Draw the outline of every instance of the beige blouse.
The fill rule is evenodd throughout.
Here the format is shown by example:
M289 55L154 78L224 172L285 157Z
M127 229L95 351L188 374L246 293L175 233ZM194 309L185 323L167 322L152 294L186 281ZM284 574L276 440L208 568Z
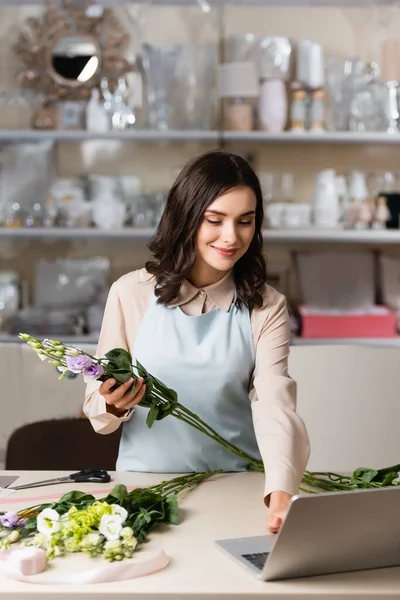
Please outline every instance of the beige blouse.
M255 434L266 472L264 495L266 499L272 491L282 490L292 495L297 493L309 456L309 442L305 425L296 411L296 383L288 375L288 361L290 337L290 326L285 297L267 284L264 289L264 305L262 309L252 311L251 322L255 353L255 368L250 386L249 400L251 404ZM144 268L124 275L111 286L106 306L96 354L99 358L114 347L126 348L132 355L138 329L154 291L155 280ZM215 284L199 289L185 280L182 285L178 297L170 306L178 306L187 315L196 316L216 308L228 311L234 298L235 286L231 272ZM97 433L109 434L131 417L133 411L128 411L125 416L119 418L107 412L104 398L98 393L99 383L95 381L87 384L84 411Z

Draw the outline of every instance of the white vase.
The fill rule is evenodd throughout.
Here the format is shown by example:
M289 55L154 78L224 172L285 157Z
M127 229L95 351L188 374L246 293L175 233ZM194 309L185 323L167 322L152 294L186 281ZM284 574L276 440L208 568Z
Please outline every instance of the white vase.
M277 79L266 80L261 82L258 110L259 119L261 124L264 129L272 133L281 133L285 128L287 120L288 104L285 82Z

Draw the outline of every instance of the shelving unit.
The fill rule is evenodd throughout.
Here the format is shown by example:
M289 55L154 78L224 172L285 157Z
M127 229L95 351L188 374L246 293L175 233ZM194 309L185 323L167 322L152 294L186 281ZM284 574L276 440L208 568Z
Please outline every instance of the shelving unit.
M53 240L86 239L86 238L97 239L113 238L130 239L149 239L154 232L154 229L144 228L142 229L129 227L121 229L104 230L96 228L63 228L0 228L0 239L4 238L9 239L26 239L39 238Z
M207 4L214 5L242 5L246 4L256 6L306 6L317 7L340 6L351 6L357 7L370 6L371 2L368 0L207 0ZM152 0L152 4L159 5L176 5L187 6L195 4L195 0ZM44 0L10 0L4 2L4 4L25 5L39 4L44 2ZM114 6L121 4L121 0L97 0L97 3L106 6ZM394 4L396 0L374 0L374 4L383 5ZM137 4L146 3L149 0L136 0Z
M295 346L352 345L372 347L393 348L400 348L400 336L389 338L303 338L294 336L292 339L292 345ZM61 336L64 343L78 346L87 345L96 345L98 341L98 333L91 335ZM4 333L0 333L0 343L16 343L14 344L24 343L15 335ZM47 335L37 335L38 338L45 338ZM58 336L51 336L56 338Z
M176 141L176 142L195 141L201 142L212 141L218 141L220 137L219 131L205 130L169 130L163 131L147 129L133 129L124 131L111 131L104 133L96 133L83 130L0 130L0 142L25 142L46 141L63 142L61 141L80 142L95 140L126 141L151 142Z
M400 244L400 230L334 230L310 228L308 229L264 230L264 239L266 244L271 243L277 244L282 243L329 243L338 244L342 243L357 244ZM134 228L129 227L120 229L104 230L96 228L16 228L0 228L0 239L35 239L62 240L97 239L148 240L153 234L155 230L151 228Z
M325 143L332 144L400 144L400 134L388 134L385 132L367 132L363 133L346 131L342 132L334 132L328 131L315 133L286 131L277 134L273 134L263 131L252 131L246 132L226 131L221 133L221 140L226 142L279 143L296 143L319 144Z
M332 132L328 131L319 133L285 131L277 134L273 134L263 131L250 131L246 132L234 131L202 130L167 130L163 131L147 129L134 129L125 131L111 131L104 133L96 133L83 130L0 130L0 142L33 142L37 141L72 142L82 142L94 140L111 141L131 141L155 143L162 142L227 142L232 143L249 142L254 143L329 144L381 144L385 145L400 144L400 134L388 134L384 132L368 132L364 133L352 132Z
M373 347L392 348L400 348L400 336L390 338L306 338L296 337L292 338L292 345L297 346L335 345L352 345Z

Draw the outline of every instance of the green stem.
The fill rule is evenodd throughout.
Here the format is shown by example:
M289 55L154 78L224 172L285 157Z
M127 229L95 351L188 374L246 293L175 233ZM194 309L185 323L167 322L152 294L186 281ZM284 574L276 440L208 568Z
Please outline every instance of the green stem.
M181 420L196 427L200 431L201 431L222 445L225 449L238 456L247 462L249 462L257 471L265 471L262 462L251 456L230 442L221 437L217 432L194 413L179 403L177 403L175 410L172 414Z
M157 485L148 488L152 491L158 492L164 495L168 495L174 492L178 493L184 489L189 487L189 488L200 483L204 480L214 475L222 472L222 470L215 470L215 471L204 473L192 473L187 475L183 475L170 480L166 480Z

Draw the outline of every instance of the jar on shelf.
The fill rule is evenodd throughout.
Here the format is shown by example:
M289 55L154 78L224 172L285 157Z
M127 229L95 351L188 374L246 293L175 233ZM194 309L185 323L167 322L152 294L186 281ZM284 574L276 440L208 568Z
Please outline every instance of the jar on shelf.
M252 99L258 97L259 93L259 87L255 64L252 62L239 62L235 63L226 63L218 66L218 93L219 97L226 100L224 104L224 121L223 125L225 129L233 131L248 131L253 129L254 120L253 117L253 106Z

